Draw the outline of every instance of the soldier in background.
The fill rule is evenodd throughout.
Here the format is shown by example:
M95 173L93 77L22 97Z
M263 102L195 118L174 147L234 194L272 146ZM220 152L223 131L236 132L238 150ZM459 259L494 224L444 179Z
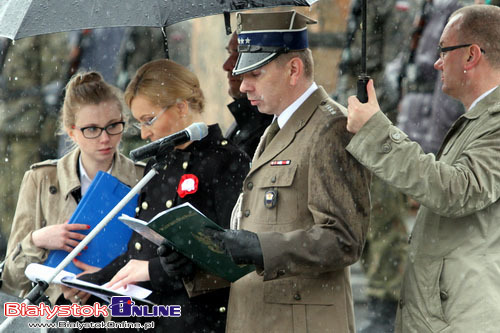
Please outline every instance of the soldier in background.
M405 197L400 193L376 177L372 177L370 192L372 202L371 221L366 243L361 259L362 267L368 282L365 294L368 296L368 326L361 328L361 332L392 332L407 253L407 233L405 222L407 207ZM400 48L409 45L412 16L410 2L375 0L367 2L367 73L379 84L377 90L382 109L387 112L389 118L395 121L397 114L398 93L384 83L384 70L387 63L396 57ZM346 46L342 54L336 95L339 102L346 105L348 97L356 94L356 85L361 67L361 0L353 0L347 30Z
M13 43L8 47L1 72L0 99L3 105L0 116L0 222L2 237L6 240L9 235L19 189L24 173L31 164L47 159L56 157L57 147L56 131L58 112L58 97L61 93L65 83L63 82L65 66L69 52L66 34L51 34L21 39ZM3 250L0 257L6 255Z

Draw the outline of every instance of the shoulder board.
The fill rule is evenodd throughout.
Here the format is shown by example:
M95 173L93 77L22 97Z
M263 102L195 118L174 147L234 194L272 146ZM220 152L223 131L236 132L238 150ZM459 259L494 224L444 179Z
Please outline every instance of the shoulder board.
M34 164L30 166L30 169L34 169L47 166L56 166L58 161L58 159L53 159L51 160L47 160L37 163Z
M347 109L343 106L337 102L329 98L324 100L319 104L319 108L323 111L325 111L332 114L333 115L338 115L342 114L347 117Z

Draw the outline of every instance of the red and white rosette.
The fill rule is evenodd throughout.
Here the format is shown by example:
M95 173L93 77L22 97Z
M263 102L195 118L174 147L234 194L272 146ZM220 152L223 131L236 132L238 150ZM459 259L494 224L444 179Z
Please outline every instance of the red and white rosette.
M178 185L177 190L178 195L182 198L189 194L197 193L199 181L196 175L192 174L184 174L181 178Z

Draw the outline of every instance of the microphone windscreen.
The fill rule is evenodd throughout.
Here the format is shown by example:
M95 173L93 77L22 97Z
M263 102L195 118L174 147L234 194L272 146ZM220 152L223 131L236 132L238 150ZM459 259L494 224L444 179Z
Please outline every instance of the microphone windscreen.
M207 136L208 132L208 127L205 123L201 122L197 122L192 124L186 128L186 130L189 134L190 138L192 141L196 141L200 140L206 136Z

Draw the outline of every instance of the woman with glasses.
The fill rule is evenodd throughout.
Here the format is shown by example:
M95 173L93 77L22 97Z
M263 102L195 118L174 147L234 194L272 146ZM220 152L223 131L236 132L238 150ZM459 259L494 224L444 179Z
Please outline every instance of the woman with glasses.
M128 251L98 272L81 278L100 284L108 282L115 288L129 284L139 284L154 291L149 298L156 303L166 305L182 305L182 315L178 318L123 318L128 321L134 320L157 321L155 329L160 326L165 332L224 332L229 284L197 268L186 258L168 249L161 258L157 253L158 247L134 232L128 246ZM142 190L136 212L138 218L147 221L166 209L188 202L224 228L229 228L231 212L241 189L242 183L249 169L249 157L223 138L219 125L209 125L207 136L199 141L188 142L178 146L166 155L166 165ZM184 129L193 123L201 121L205 101L197 76L184 67L170 60L163 59L147 63L139 69L125 91L125 99L140 127L142 139L154 141ZM154 162L149 160L145 172L149 171Z
M33 165L25 174L21 185L19 197L8 245L6 264L3 273L3 291L22 297L31 290L31 284L24 274L25 267L32 262L40 263L44 262L50 250L63 250L69 252L85 237L77 230L85 230L89 226L82 224L67 224L67 222L98 171L108 172L127 185L132 186L142 177L143 169L118 152L118 147L125 125L123 107L118 89L107 84L98 72L89 72L75 75L66 86L66 93L60 118L61 130L65 131L74 143L74 149L58 160L49 160ZM61 288L57 285L51 285L46 292L53 305L61 294ZM74 263L84 270L82 264Z

